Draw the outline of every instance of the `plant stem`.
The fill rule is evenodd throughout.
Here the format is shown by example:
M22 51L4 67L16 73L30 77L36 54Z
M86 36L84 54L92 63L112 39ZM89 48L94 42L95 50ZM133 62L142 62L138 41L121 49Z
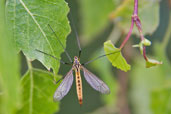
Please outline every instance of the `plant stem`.
M146 49L144 45L143 47L143 56L146 61L148 61L148 59L146 55Z
M138 15L138 0L134 0L134 11L133 16L134 14Z
M26 58L28 66L28 68L30 71L30 93L29 106L29 113L32 114L33 110L33 89L34 85L33 74L33 68L31 62L28 58Z
M133 14L131 19L131 26L128 33L127 36L125 37L125 40L122 43L120 47L121 50L125 46L126 43L129 39L132 33L132 31L134 26L134 23L136 23L137 27L139 24L138 22L140 22L139 18L138 18L138 0L134 0L134 11L133 11ZM137 21L139 21L137 22ZM141 23L140 24L141 24ZM138 28L139 28L139 27Z
M132 32L134 25L134 20L132 18L131 22L131 26L127 35L125 39L122 43L120 47L121 50L125 45L126 43L129 39L132 33Z
M34 69L33 68L31 62L27 57L26 59L29 71L30 70Z

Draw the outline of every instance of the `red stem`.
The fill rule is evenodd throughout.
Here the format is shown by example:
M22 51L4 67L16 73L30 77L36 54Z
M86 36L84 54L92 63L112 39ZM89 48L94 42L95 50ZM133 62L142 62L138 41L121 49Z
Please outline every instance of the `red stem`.
M133 15L138 15L138 0L134 0L134 10Z
M125 45L127 41L128 41L132 33L133 28L134 26L134 22L137 20L134 18L137 18L138 12L138 0L134 0L134 8L133 15L131 19L131 26L127 35L125 38L125 39L122 43L120 47L121 50Z
M127 35L125 39L122 43L120 47L121 50L129 39L132 33L133 28L134 26L134 22L133 17L131 21L131 26Z
M133 27L134 27L134 23L135 23L139 31L141 40L142 42L144 39L144 37L142 31L141 22L138 16L138 0L134 0L134 9L131 21L131 26L127 35L125 38L125 39L122 43L120 47L121 50L125 45L126 43L129 39L132 33ZM148 59L146 55L146 49L144 45L143 47L143 55L145 60L148 61Z
M148 59L146 55L146 50L144 45L143 47L143 56L146 61L148 61Z

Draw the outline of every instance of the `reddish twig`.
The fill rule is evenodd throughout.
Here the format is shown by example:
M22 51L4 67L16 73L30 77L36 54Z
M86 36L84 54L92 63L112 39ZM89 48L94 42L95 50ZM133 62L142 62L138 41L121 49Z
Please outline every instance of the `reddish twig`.
M125 39L122 43L120 47L121 50L125 45L126 43L129 39L132 33L132 32L134 25L135 24L138 29L138 30L140 34L140 38L142 42L144 39L145 39L143 33L142 34L142 29L141 22L138 16L138 0L134 0L134 9L133 14L131 18L131 26L127 35L125 38ZM146 49L144 45L143 47L143 55L145 60L148 61L148 58L146 56Z
M129 39L132 33L133 28L134 26L134 22L132 18L132 21L131 26L127 35L125 39L122 43L120 47L121 50L125 45L126 43Z

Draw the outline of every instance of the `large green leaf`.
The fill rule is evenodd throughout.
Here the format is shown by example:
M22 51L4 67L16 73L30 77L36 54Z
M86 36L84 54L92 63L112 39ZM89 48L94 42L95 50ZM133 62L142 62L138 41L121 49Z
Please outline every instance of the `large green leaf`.
M138 11L139 11L138 15L140 18L143 30L144 35L145 34L149 33L153 33L156 29L159 23L159 1L157 0L139 0ZM113 18L118 20L118 17L120 21L117 21L117 25L121 28L127 33L129 30L131 23L131 18L133 11L134 4L134 0L125 0L116 10L115 9L111 15ZM134 33L139 34L137 29L136 31L135 29Z
M16 109L19 105L20 98L19 89L19 62L18 57L14 48L14 46L10 37L10 32L6 30L5 19L4 14L5 12L4 7L5 3L4 1L6 0L1 0L0 3L0 114L14 114L16 110Z
M104 49L106 54L110 54L112 55L107 55L107 56L109 60L115 68L116 66L117 68L122 70L126 72L126 71L130 70L131 66L128 64L127 63L123 56L122 57L121 50L120 49L115 47L110 40L108 42L107 40L104 44ZM114 54L111 54L112 53Z
M133 108L132 111L136 114L152 114L152 111L150 107L150 96L152 89L159 87L163 84L164 80L164 75L166 74L163 74L161 66L158 66L150 68L145 68L144 62L143 58L137 58L132 66L133 66L130 75L130 102Z
M58 58L60 58L60 55L63 51L62 47L59 43L54 35L48 26L48 24L50 24L56 33L58 37L64 46L65 48L66 38L70 31L69 21L68 23L67 15L69 11L67 4L64 0L47 0L49 1L43 0L8 0L6 8L7 12L7 19L10 24L11 31L13 32L13 38L15 42L17 50L22 50L27 57L28 58L32 60L37 59L43 63L47 69L54 68L52 69L56 72L54 73L58 72L59 65L59 61L57 61L39 52L35 51L35 49L38 49L45 52L57 57Z
M170 84L170 86L161 88L160 89L156 89L152 91L151 96L151 106L153 114L170 114L171 112L171 81L169 82Z
M59 103L55 103L53 100L53 95L57 87L57 85L55 85L53 79L53 75L49 72L47 72L35 69L30 69L24 76L22 79L21 83L22 89L22 96L23 94L22 101L22 106L20 110L17 112L20 114L55 114L53 113L59 110Z
M107 25L109 21L109 14L113 11L116 6L116 4L118 3L114 2L119 0L112 1L114 0L82 0L80 1L81 5L81 9L82 23L82 30L83 28L82 34L85 39L85 41L89 41L92 40L92 36L93 37Z

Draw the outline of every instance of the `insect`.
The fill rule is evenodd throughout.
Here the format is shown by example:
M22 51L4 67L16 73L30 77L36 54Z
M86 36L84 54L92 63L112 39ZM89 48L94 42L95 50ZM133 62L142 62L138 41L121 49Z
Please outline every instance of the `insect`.
M37 51L44 54L52 57L59 61L63 64L70 65L72 65L72 67L68 73L67 73L63 79L63 80L58 87L55 92L53 97L54 101L60 101L69 91L72 85L73 81L73 71L75 71L76 88L77 92L78 100L80 105L82 105L83 102L82 81L80 73L81 69L83 71L84 77L91 87L97 91L101 92L103 94L109 94L110 92L110 90L108 86L101 80L95 75L86 69L84 66L89 63L93 62L93 61L105 56L113 54L114 53L105 54L107 55L102 55L94 59L82 64L80 63L81 49L78 36L74 25L74 28L77 40L77 42L79 49L79 54L78 58L77 56L74 57L74 61L72 61L72 60L68 53L65 49L64 47L57 36L55 32L49 24L48 25L49 27L52 31L56 37L63 48L65 53L70 61L70 63L67 63L61 60L60 60L54 56L39 50L35 50ZM58 83L60 81L59 79Z

